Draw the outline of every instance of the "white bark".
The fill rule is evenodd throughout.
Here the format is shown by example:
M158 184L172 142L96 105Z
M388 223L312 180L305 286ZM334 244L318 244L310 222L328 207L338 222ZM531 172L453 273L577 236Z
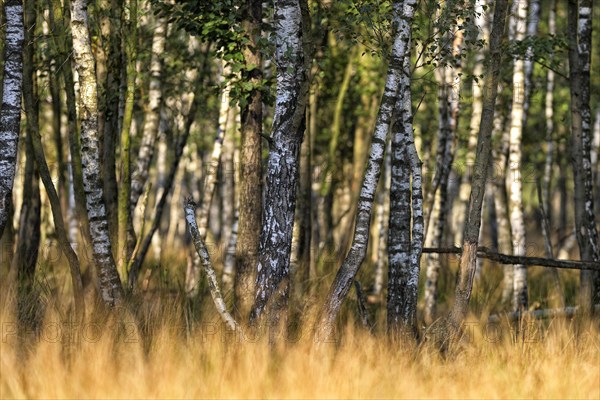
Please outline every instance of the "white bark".
M206 238L211 207L215 191L218 170L220 163L225 133L226 133L230 106L230 99L229 95L231 88L229 82L225 87L221 96L217 134L207 168L208 168L204 181L201 206L199 210L198 224L200 236L204 242ZM202 260L194 254L192 267L187 270L185 283L188 296L193 297L197 294L200 271L200 264ZM230 68L224 65L222 73L223 80L230 72Z
M461 180L458 197L453 213L454 241L455 246L462 243L465 216L470 192L470 182L475 159L475 152L477 145L477 137L482 110L482 84L479 78L477 82L473 81L472 86L472 108L469 129L469 134L465 159L464 170ZM489 40L489 28L486 20L490 15L482 8L487 4L488 0L477 0L475 12L477 13L476 24L479 29L479 34L477 39L483 40L487 43ZM483 74L483 64L485 57L484 51L480 50L475 57L475 65L472 72L475 77L479 77Z
M254 303L250 316L250 321L256 321L263 313L271 300L268 316L271 324L279 324L279 314L286 308L289 289L290 261L296 199L296 189L299 173L299 154L304 132L304 123L308 94L308 66L304 46L304 31L309 28L303 26L303 6L307 7L305 0L276 0L275 5L275 61L277 65L277 90L270 147L264 191L263 221L261 233L257 267L256 289Z
M364 259L367 248L372 206L375 192L381 171L387 135L389 130L393 110L397 103L402 74L402 69L406 52L410 52L410 24L416 8L416 0L407 0L403 2L397 1L393 3L393 23L398 27L394 37L390 62L387 75L385 87L376 123L358 204L353 242L350 250L336 276L325 302L320 318L317 333L322 339L329 338L333 330L333 324L340 308Z
M526 101L525 80L525 62L521 58L514 61L513 84L513 96L511 114L511 125L509 137L509 173L507 177L509 192L509 205L514 255L525 255L525 230L523 210L521 166L522 158L522 142L523 124L525 120L525 112L524 105ZM513 306L516 310L527 308L527 278L526 267L522 265L515 265L513 279ZM524 40L527 26L527 0L518 1L518 6L515 14L511 16L515 25L515 40Z
M106 211L103 201L103 191L100 174L101 168L99 157L99 152L97 102L97 91L94 62L89 35L87 9L87 2L83 0L74 0L71 5L71 30L73 38L73 55L75 67L79 76L79 113L83 174L83 181L92 242L92 252L97 269L101 298L109 305L117 305L122 300L123 292L121 284L116 268L111 249Z
M11 203L11 197L16 165L21 114L21 101L23 74L23 42L24 38L23 9L22 1L16 0L4 0L4 13L6 20L6 33L4 47L4 64L2 102L0 110L0 238L9 217L9 210Z
M167 25L166 19L158 19L156 22L156 28L154 32L152 46L152 53L150 67L150 84L148 94L149 102L142 129L142 139L135 168L132 174L131 187L131 208L134 209L143 191L144 186L147 181L160 122L160 111L162 100L162 59L165 48Z
M201 260L203 268L207 276L209 287L213 301L220 316L229 329L236 331L239 327L235 320L228 311L220 290L215 271L212 266L208 252L199 232L195 217L195 203L188 199L184 208L186 221L197 253Z

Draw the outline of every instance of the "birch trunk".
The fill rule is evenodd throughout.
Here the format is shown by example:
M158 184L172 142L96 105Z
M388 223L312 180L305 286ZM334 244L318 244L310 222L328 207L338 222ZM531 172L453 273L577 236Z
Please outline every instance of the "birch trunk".
M122 36L127 37L127 32L123 36L121 20L123 11L122 0L100 0L97 5L97 19L99 23L99 32L94 38L95 45L93 49L95 52L98 101L98 134L100 163L103 187L103 193L112 248L114 257L118 258L118 191L116 172L116 150L119 139L119 131L120 111L124 103L120 96L124 85L121 80L123 73Z
M543 216L542 220L546 252L546 256L550 258L554 257L551 234L551 199L550 195L551 191L552 169L554 157L554 90L555 74L553 70L548 67L544 108L546 131L546 153L543 180L539 189L539 194L540 208ZM565 303L564 294L558 271L555 269L549 269L549 273L553 284L553 292L552 296L556 307L565 308ZM548 34L552 36L556 35L556 0L551 0L548 21ZM554 58L554 54L550 54L551 60Z
M229 83L227 83L221 95L217 135L215 139L210 159L207 166L207 172L204 181L201 205L199 211L198 223L200 236L203 242L206 238L211 207L215 191L218 170L220 163L224 139L227 127L230 105L230 99L229 95L231 87ZM200 276L201 264L201 260L195 253L191 267L187 269L185 282L186 292L189 297L195 297L198 292L198 284ZM230 73L230 68L223 64L222 78L227 77Z
M508 193L506 187L505 172L507 168L509 137L509 116L498 113L494 119L494 136L500 145L493 149L493 174L494 205L496 213L498 244L498 252L505 254L512 254L512 231L510 226L510 222L508 208ZM502 293L502 304L508 304L512 302L514 269L513 265L504 265L503 270ZM499 105L498 109L502 109L503 102L499 100ZM501 84L498 90L501 94L503 88ZM510 110L511 104L507 104L506 107Z
M482 88L479 82L473 81L472 86L472 110L469 128L469 134L463 175L461 179L458 197L453 212L454 244L458 245L462 243L465 217L469 199L472 170L476 154L477 138L482 109ZM478 39L489 42L489 28L486 20L489 14L483 8L487 6L488 0L477 0L476 5L476 25L479 29ZM484 52L478 51L475 57L475 65L472 72L475 77L480 77L483 73L483 65L485 57Z
M222 319L229 329L235 331L239 329L238 325L227 309L217 281L216 274L212 266L208 252L199 232L195 217L195 209L196 205L189 199L184 206L186 220L195 248L202 263L202 266L207 276L211 295L216 308Z
M517 58L514 63L513 76L513 96L511 112L511 125L509 137L509 173L507 177L509 192L509 206L513 245L513 254L519 256L525 255L525 230L523 210L521 165L522 167L522 136L525 118L525 106L527 94L525 71L525 61ZM513 279L513 308L518 311L527 308L528 301L527 286L527 271L524 265L515 265ZM515 30L515 41L521 41L525 39L527 24L528 1L518 1L516 13L510 17L514 20Z
M396 334L411 333L416 336L417 330L416 322L418 279L419 281L420 262L424 239L423 201L422 186L422 166L415 145L412 121L413 117L411 101L410 70L410 46L411 34L409 26L407 36L407 45L405 50L403 71L400 81L400 91L396 108L396 119L392 127L392 174L390 194L390 212L388 242L389 265L388 277L387 320L388 333Z
M103 202L103 189L100 173L98 130L97 100L96 79L94 71L94 62L90 43L86 0L74 0L71 5L71 29L73 40L73 50L74 64L79 76L80 89L79 98L79 119L81 128L81 149L83 173L83 182L92 243L92 252L96 266L101 297L107 305L114 306L121 302L123 295L123 291L111 250L106 212Z
M278 324L280 312L286 307L289 290L289 280L291 247L296 201L296 193L299 171L299 154L305 127L305 111L308 94L308 61L304 47L306 38L304 34L307 27L303 26L303 13L307 12L306 0L276 0L275 5L275 61L277 68L277 90L269 155L267 165L266 183L264 189L265 201L263 209L263 219L258 256L255 297L250 316L250 323L256 322L270 304L267 314L271 326Z
M436 71L439 86L438 101L439 112L438 145L434 183L431 193L434 197L433 210L433 231L430 243L432 247L441 247L448 206L448 183L454 155L460 108L459 98L462 70L460 56L464 34L458 29L452 41L452 47L451 51L456 63L452 68L446 66ZM425 287L425 320L429 325L435 317L436 309L439 271L441 266L438 254L428 254L427 259L427 279Z
M150 248L154 234L158 230L164 209L169 193L175 182L179 165L183 155L198 108L201 96L196 96L192 98L192 103L188 112L182 133L176 143L171 166L162 191L158 199L153 216L152 224L148 232L136 247L138 250L133 252L129 268L128 284L130 289L134 288L143 262ZM144 235L143 228L139 235ZM198 87L195 92L199 91Z
M88 251L92 248L91 243L89 224L86 206L85 193L83 185L83 176L81 154L80 137L77 116L75 85L72 68L61 68L65 88L68 124L68 135L71 164L71 179L70 184L74 193L75 210L84 241L87 245L84 251ZM69 1L65 2L64 10L60 0L51 0L51 6L49 14L50 29L56 33L56 37L52 35L51 43L58 57L58 65L68 65L70 56L72 52L72 39L66 27L70 24L70 12Z
M384 278L384 272L387 266L386 259L387 250L389 217L391 178L391 141L388 141L384 162L384 168L382 174L382 184L377 194L376 231L375 237L378 242L375 263L375 270L373 287L371 294L379 299L383 290Z
M387 74L385 87L378 114L358 204L355 225L354 236L351 247L333 282L323 306L317 328L318 339L328 339L333 331L334 323L340 308L365 257L368 244L368 240L372 207L376 188L380 176L386 142L391 121L393 110L397 102L405 54L410 51L410 27L416 6L416 0L407 0L403 2L397 1L393 2L393 25L397 26L394 36L391 55ZM388 248L390 253L394 251L394 246L389 243ZM390 269L394 260L390 259ZM394 225L390 219L390 226ZM389 237L394 236L390 233Z
M22 55L24 35L22 0L5 0L3 10L6 21L4 51L4 68L3 77L2 100L0 111L0 236L1 238L10 213L11 197L16 165L21 113L21 100L23 73L23 62Z
M491 153L491 138L493 127L495 107L502 54L501 53L501 44L504 34L508 4L506 0L497 0L495 5L493 25L490 36L489 59L485 69L486 73L483 91L483 106L478 138L476 157L472 179L471 192L464 234L463 243L455 293L455 301L450 316L451 329L459 329L467 313L476 268L477 248L481 221L482 207Z
M147 180L151 162L153 157L156 140L160 122L160 112L162 101L162 59L165 48L167 25L167 20L159 18L156 22L156 28L153 35L152 46L152 52L150 66L150 81L148 93L148 108L146 112L142 129L142 140L136 162L135 170L132 172L131 185L131 208L135 209L140 197L143 192L145 184Z
M49 200L52 212L54 225L60 248L67 259L69 265L73 290L76 321L81 322L85 314L84 305L83 288L79 261L70 243L64 223L59 197L53 182L43 149L38 122L39 104L36 87L36 73L34 69L34 64L36 16L35 2L29 0L25 5L25 40L23 76L23 95L25 108L27 115L28 135L31 135L31 146L34 154L29 153L28 156L34 156ZM29 236L22 239L29 241ZM60 114L55 117L60 118Z
M592 0L570 0L568 14L569 61L570 76L572 156L574 179L574 199L576 234L582 260L600 262L600 249L594 211L594 203L592 179L592 171L590 155L592 138L591 133L590 84L590 77L592 14ZM580 293L579 300L584 313L588 314L592 312L594 303L600 301L600 280L597 272L586 271L582 270L580 274Z

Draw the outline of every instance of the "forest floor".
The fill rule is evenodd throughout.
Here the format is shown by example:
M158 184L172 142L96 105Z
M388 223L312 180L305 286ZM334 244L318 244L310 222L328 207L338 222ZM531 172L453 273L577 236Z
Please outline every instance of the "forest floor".
M1 290L0 398L359 398L600 398L600 338L598 324L573 320L534 321L521 328L518 335L515 327L504 323L491 325L472 318L466 325L465 336L445 354L439 351L435 330L428 330L419 346L399 346L389 341L381 330L371 334L348 313L341 322L336 338L326 343L316 343L308 321L300 322L274 347L267 344L266 335L235 334L225 331L209 301L190 305L177 295L156 294L152 299L132 299L128 308L112 315L99 311L87 313L86 322L76 327L65 321L64 307L46 294L42 313L37 313L35 326L21 327L14 316L15 302L9 291Z

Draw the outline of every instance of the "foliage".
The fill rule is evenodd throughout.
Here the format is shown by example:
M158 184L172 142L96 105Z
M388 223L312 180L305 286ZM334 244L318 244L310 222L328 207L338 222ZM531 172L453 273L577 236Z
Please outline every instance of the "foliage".
M247 63L243 54L243 49L249 45L248 33L243 28L244 9L239 2L232 0L218 1L204 0L171 2L159 0L151 0L156 15L167 18L170 23L196 37L202 42L209 43L216 49L216 55L227 63L231 68L232 73L226 77L224 85L228 83L232 84L231 93L232 102L238 102L243 108L247 103L248 96L257 89L263 91L263 100L269 104L274 101L271 91L274 77L264 79L257 83L252 83L244 79L254 68L262 67ZM273 45L264 37L259 43L259 51L271 55ZM269 32L271 28L269 24L263 23L262 31Z

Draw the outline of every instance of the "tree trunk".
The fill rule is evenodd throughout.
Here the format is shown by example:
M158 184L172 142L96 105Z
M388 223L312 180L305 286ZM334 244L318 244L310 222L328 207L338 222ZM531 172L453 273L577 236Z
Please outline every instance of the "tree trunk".
M508 124L509 120L508 116L498 112L494 119L494 136L500 144L493 151L493 164L494 168L492 177L494 186L494 205L496 213L498 245L498 251L505 254L512 254L512 233L508 210L508 195L506 187L505 173L507 166L509 139ZM514 269L513 265L505 265L503 269L502 294L502 304L508 304L512 302ZM503 101L498 101L499 105L498 110L502 109ZM501 94L503 88L501 84L498 90ZM510 110L511 104L506 105Z
M545 105L546 147L546 153L543 178L540 189L539 198L542 215L542 224L545 240L546 256L552 258L554 254L552 243L551 230L551 192L552 168L554 161L554 93L555 72L549 67L546 74L547 78L546 84ZM559 274L556 269L550 269L549 271L553 285L553 291L552 296L555 301L555 306L563 308L565 307L564 293L562 287ZM556 35L556 0L551 0L548 21L548 34L552 36ZM554 58L554 54L550 54L551 60Z
M383 289L384 279L384 272L387 266L386 260L388 236L390 198L391 178L391 141L388 141L384 162L384 168L382 172L382 183L377 194L377 201L376 222L375 237L377 241L377 250L375 253L375 270L373 288L371 292L372 296L380 297Z
M112 306L119 304L123 296L123 291L112 253L105 207L103 203L103 189L102 185L99 152L97 102L96 79L94 72L94 63L89 36L86 0L74 0L71 5L71 28L73 39L73 54L75 67L78 73L80 85L79 110L79 119L81 127L81 149L83 173L83 182L92 243L92 253L96 264L101 296L106 304Z
M433 224L433 230L430 243L432 247L438 247L442 245L442 241L448 208L448 186L452 163L454 158L455 144L458 131L459 111L459 98L462 70L460 58L463 39L463 32L459 28L452 40L452 54L456 63L452 68L448 66L435 70L439 86L438 93L439 122L438 131L438 145L434 183L433 187L428 197L433 196L433 212L429 211L429 216L434 215ZM438 254L428 254L427 259L427 279L425 287L425 322L431 324L435 318L437 297L439 271L441 266ZM450 42L448 35L444 35L442 40ZM431 221L428 217L426 225Z
M132 172L131 185L131 208L135 209L140 197L143 192L144 186L147 180L151 162L153 157L155 144L160 121L160 112L162 101L162 59L165 48L167 25L167 20L160 18L156 22L156 28L153 35L152 46L152 52L150 66L150 81L148 93L148 107L142 128L142 140L136 162L135 170Z
M318 339L328 339L333 331L335 320L340 308L365 257L368 243L371 213L376 188L380 176L386 142L391 121L393 110L397 103L403 64L405 59L405 54L410 51L410 24L416 8L416 0L406 0L405 2L395 1L393 5L393 23L397 25L393 43L384 92L376 123L358 205L357 210L353 242L349 251L333 282L322 309L317 328ZM390 243L388 247L390 253L395 249ZM392 267L392 260L390 256L390 270ZM394 225L390 219L390 226Z
M152 224L148 233L144 236L143 240L139 240L136 249L132 255L131 265L129 267L128 285L130 289L134 288L143 262L151 245L153 236L159 227L165 205L170 191L174 184L180 162L196 115L201 96L198 95L193 98L191 106L188 113L183 131L177 141L169 173L166 178L164 187L160 195L155 208ZM139 234L144 235L143 229ZM194 91L198 93L199 89Z
M34 65L36 15L35 2L27 1L25 5L25 40L23 76L23 95L25 108L27 115L28 136L30 135L31 146L29 150L33 150L33 154L28 153L28 157L34 156L40 172L41 178L47 193L52 211L55 229L61 251L65 256L69 264L73 289L74 301L74 307L77 321L82 322L84 315L84 301L79 260L72 248L65 228L60 201L53 182L45 157L38 124L39 104L37 94ZM30 241L31 237L23 237L22 240ZM38 185L36 177L35 185Z
M239 200L238 235L235 251L235 279L234 286L236 306L243 320L247 318L252 302L254 291L255 268L258 262L258 252L262 220L262 102L262 94L260 90L254 90L249 94L247 106L241 108L241 126ZM263 79L261 54L257 46L261 36L262 6L262 0L247 0L244 10L244 29L248 34L249 44L243 51L246 63L256 65L255 69L244 73L243 79L256 85Z
M527 103L527 84L525 74L525 63L523 59L516 59L514 63L513 78L513 96L511 112L511 125L509 139L509 174L507 175L509 192L509 206L513 245L513 254L520 256L525 255L525 230L523 210L522 187L522 135L525 119L525 103ZM524 265L515 265L513 279L513 308L517 311L521 311L527 308L528 301L527 286L527 273ZM521 41L525 39L527 24L528 1L518 1L518 6L515 14L511 16L515 25L515 41Z
M227 128L230 105L230 99L229 95L231 88L230 83L227 83L221 95L217 133L214 143L210 159L207 166L208 169L204 181L201 205L199 211L198 225L201 239L205 241L208 229L208 225L211 207L215 191L218 170L220 163L224 139ZM185 282L186 292L190 298L197 295L202 261L198 255L194 254L193 262L190 268L187 268ZM231 73L230 68L226 66L223 60L223 69L222 74L223 80Z
M80 138L77 116L75 86L72 68L61 68L65 87L67 112L71 175L70 184L74 193L75 209L84 241L87 245L82 251L91 251L91 243L90 232L83 181ZM70 3L66 0L63 13L63 6L59 0L52 0L49 15L50 28L57 36L52 35L51 43L58 57L58 65L68 65L69 58L72 53L72 38L66 27L70 24Z
M450 316L451 329L458 329L467 314L473 283L473 278L476 268L476 260L483 200L491 152L491 138L493 127L498 80L502 55L501 50L501 44L504 34L508 4L506 0L497 0L495 5L493 26L490 36L489 59L485 69L486 73L483 91L483 106L478 138L477 150L471 186L471 192L463 241L463 252L461 256L455 292L455 301Z
M24 35L22 0L5 0L3 9L6 22L6 34L4 48L4 64L2 98L2 104L0 110L0 231L0 238L8 219L10 206L12 202L11 197L16 165L21 113L21 100L23 73L23 62L22 55Z
M572 140L571 145L574 180L574 199L576 232L581 258L586 261L600 261L600 249L594 211L594 202L590 153L592 140L591 131L590 86L590 75L592 20L592 0L569 0L568 21L569 56L571 107L571 132ZM582 270L580 276L580 295L579 301L584 313L588 314L593 312L593 305L600 300L600 278L596 272Z
M118 191L118 238L117 242L118 266L122 281L127 281L127 264L130 257L130 249L127 238L129 229L132 225L132 214L130 201L131 187L131 166L130 157L131 129L135 99L135 94L137 47L137 21L138 17L137 6L137 0L129 0L125 28L127 32L124 43L126 60L126 90L124 115L120 135L120 154L121 158L120 179Z
M305 36L306 27L303 22L303 15L309 11L305 0L278 0L275 4L275 13L274 18L276 25L275 39L276 45L275 57L277 68L277 90L269 155L267 166L263 220L259 246L255 297L250 316L250 323L257 322L269 304L268 317L270 326L278 325L280 314L286 306L289 290L289 278L291 247L299 170L299 154L305 127L305 111L308 94L308 62L304 46L309 39Z
M413 117L411 89L410 46L411 34L409 25L407 36L407 44L402 75L400 79L400 91L396 105L396 119L392 127L392 170L390 194L390 210L388 244L389 263L388 278L387 321L388 332L397 335L403 333L411 333L416 336L417 330L417 295L421 254L424 238L423 200L422 187L422 166L415 146L412 121Z
M98 132L100 163L104 197L110 237L113 247L113 257L118 258L119 249L118 236L118 190L116 174L116 150L119 139L119 130L120 110L123 103L120 96L123 73L122 36L127 36L127 33L123 34L121 21L123 10L123 0L101 0L97 6L99 29L97 42L95 47L98 102Z
M478 51L475 57L475 65L472 72L474 77L477 77L477 81L473 80L472 85L472 106L467 147L463 174L461 179L458 197L455 201L453 213L454 243L458 245L462 243L465 217L469 199L470 189L471 174L476 154L477 138L482 109L482 88L478 78L483 74L483 65L485 57L484 52ZM489 14L482 8L486 6L488 0L478 0L476 6L476 26L480 28L480 33L476 39L484 40L486 43L489 42L489 28L487 18Z

